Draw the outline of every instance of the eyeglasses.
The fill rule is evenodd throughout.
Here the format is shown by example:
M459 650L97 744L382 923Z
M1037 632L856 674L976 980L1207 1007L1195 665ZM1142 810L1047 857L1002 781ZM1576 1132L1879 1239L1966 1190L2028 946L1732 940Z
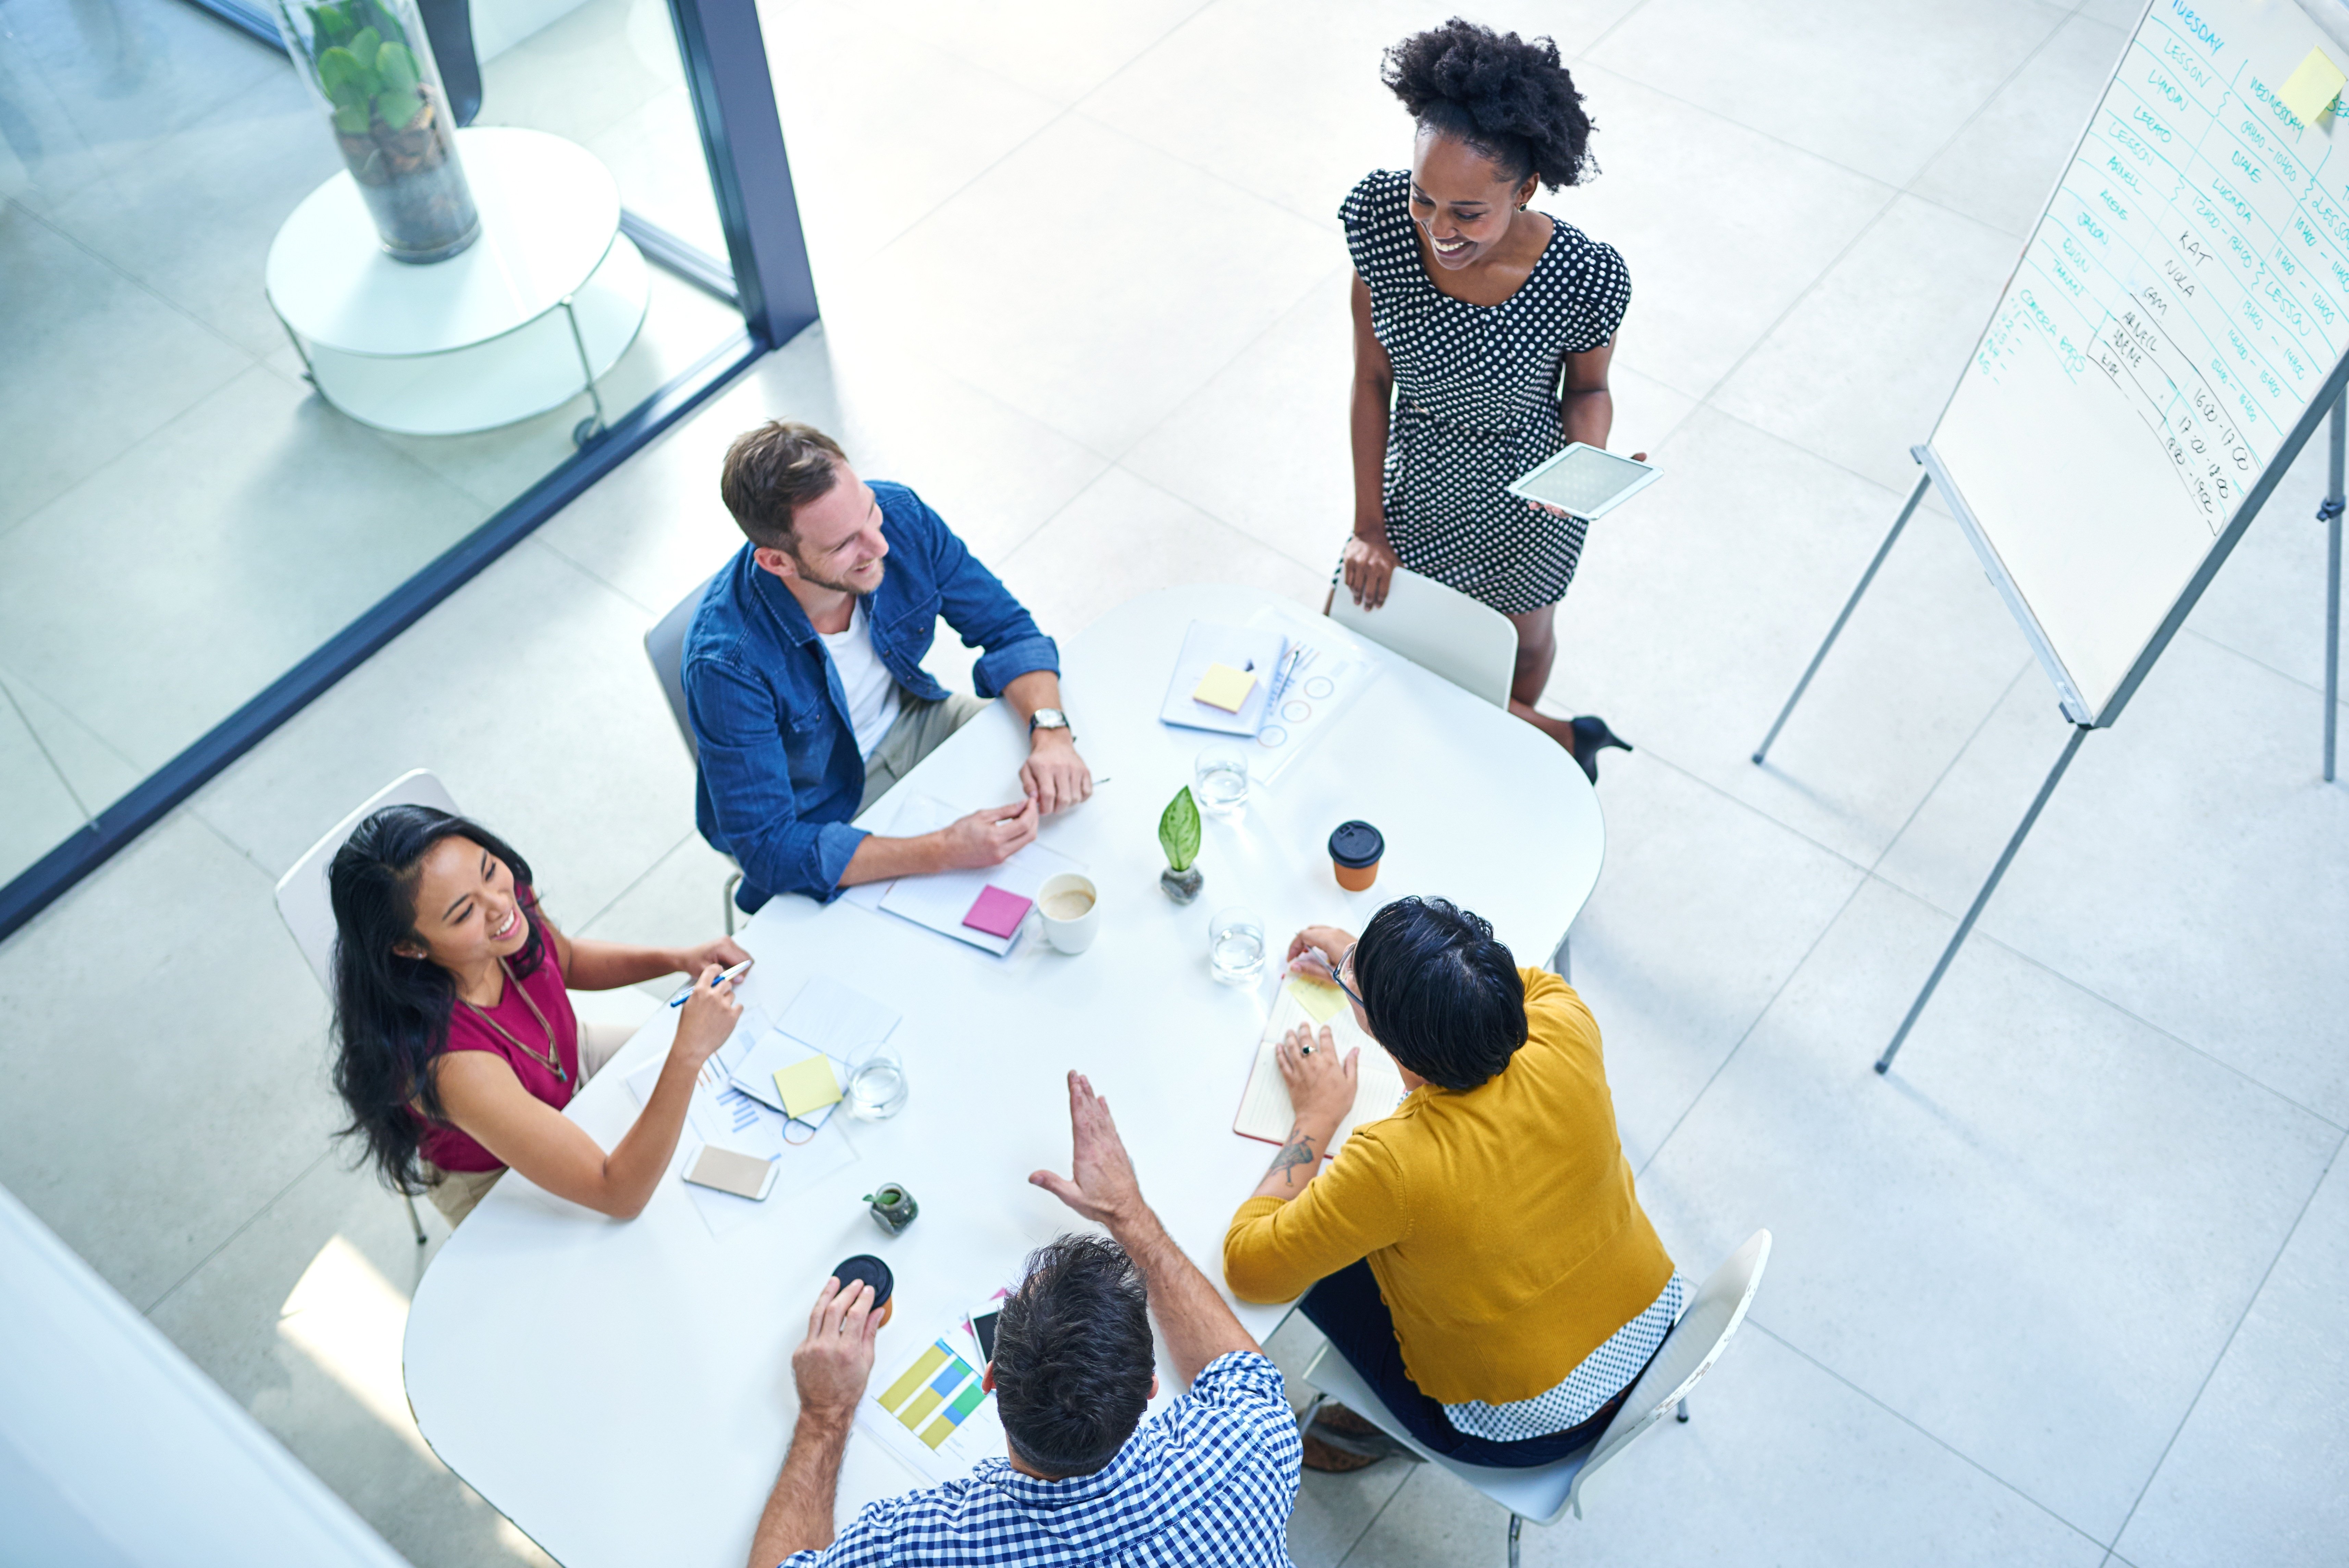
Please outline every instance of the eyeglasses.
M1358 992L1346 981L1345 975L1351 967L1353 958L1358 943L1350 945L1341 956L1340 962L1332 971L1331 977L1333 981L1350 1001L1367 1010L1367 1005Z

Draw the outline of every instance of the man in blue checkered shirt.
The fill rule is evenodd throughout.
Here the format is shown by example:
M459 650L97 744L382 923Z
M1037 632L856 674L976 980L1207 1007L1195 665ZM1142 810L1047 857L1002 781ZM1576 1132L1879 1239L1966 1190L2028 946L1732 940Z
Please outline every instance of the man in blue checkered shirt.
M1002 1306L985 1385L996 1394L1009 1455L982 1461L968 1478L869 1504L834 1538L835 1490L843 1451L873 1368L878 1322L870 1284L826 1282L792 1363L801 1409L788 1455L759 1525L749 1568L894 1568L1113 1563L1122 1568L1164 1568L1206 1563L1289 1567L1285 1532L1299 1480L1300 1443L1279 1374L1145 1204L1106 1105L1080 1074L1070 1074L1074 1180L1040 1170L1030 1179L1110 1231L1110 1238L1066 1235L1031 1256L1028 1278ZM1146 1423L1141 1416L1157 1391L1149 1317L1154 1311L1174 1365L1190 1380L1187 1393Z

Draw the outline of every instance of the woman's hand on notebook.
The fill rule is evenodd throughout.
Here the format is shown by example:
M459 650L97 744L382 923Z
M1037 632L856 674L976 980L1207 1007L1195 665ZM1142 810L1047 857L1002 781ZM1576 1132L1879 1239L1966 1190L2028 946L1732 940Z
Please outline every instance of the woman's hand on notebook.
M1276 1054L1298 1124L1315 1137L1318 1148L1326 1152L1328 1141L1353 1106L1358 1086L1359 1048L1347 1050L1340 1058L1331 1029L1325 1024L1317 1031L1302 1024L1283 1037Z

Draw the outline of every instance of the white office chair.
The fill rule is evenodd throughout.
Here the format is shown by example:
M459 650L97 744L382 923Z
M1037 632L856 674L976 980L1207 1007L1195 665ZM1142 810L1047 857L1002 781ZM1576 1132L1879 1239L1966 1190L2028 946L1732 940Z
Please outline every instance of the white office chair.
M1411 1438L1378 1397L1334 1348L1325 1345L1306 1369L1305 1379L1317 1394L1300 1417L1300 1428L1309 1428L1323 1400L1337 1400L1409 1449L1416 1459L1439 1465L1509 1511L1508 1563L1518 1568L1521 1526L1527 1518L1546 1526L1556 1522L1569 1507L1581 1518L1580 1489L1589 1473L1611 1459L1671 1410L1688 1421L1686 1399L1697 1382L1716 1362L1743 1322L1761 1280L1772 1243L1770 1231L1756 1231L1700 1288L1600 1438L1592 1447L1546 1466L1521 1469L1467 1465L1435 1454Z
M360 822L378 810L391 805L421 805L457 814L458 807L443 784L428 770L415 769L400 775L357 807L312 846L275 886L277 909L322 989L333 997L332 957L336 928L331 904L327 874L332 859ZM428 1240L411 1196L401 1194L417 1245Z
M1387 599L1375 611L1357 606L1341 584L1333 594L1329 615L1340 625L1506 711L1514 683L1517 641L1515 626L1506 616L1465 595L1407 569L1399 568L1392 575ZM1571 981L1568 940L1563 936L1549 962L1550 970Z
M1340 584L1333 596L1330 615L1341 626L1499 707L1507 707L1514 678L1517 643L1516 628L1506 616L1454 589L1400 567L1392 574L1386 600L1376 610L1361 607Z
M688 628L716 574L696 587L644 634L643 642L689 757L698 763L698 743L689 722L682 680L682 649ZM722 889L724 929L729 937L735 934L736 906L733 894L743 878L739 869L729 877Z

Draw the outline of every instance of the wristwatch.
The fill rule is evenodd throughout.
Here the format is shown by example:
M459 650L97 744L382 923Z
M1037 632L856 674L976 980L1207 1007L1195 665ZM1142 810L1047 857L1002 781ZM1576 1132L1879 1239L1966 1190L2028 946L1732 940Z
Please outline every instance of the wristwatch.
M1031 738L1037 730L1059 730L1068 732L1068 738L1073 741L1074 735L1066 714L1062 711L1053 708L1040 708L1031 714L1029 723Z

